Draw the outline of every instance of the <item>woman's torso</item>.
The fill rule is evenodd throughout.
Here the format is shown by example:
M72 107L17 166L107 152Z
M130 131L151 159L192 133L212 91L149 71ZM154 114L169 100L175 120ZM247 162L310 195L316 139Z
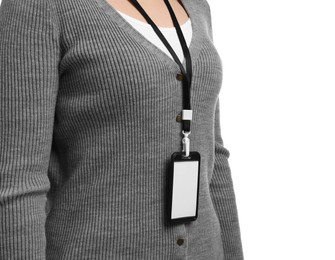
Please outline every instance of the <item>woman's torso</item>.
M52 205L46 222L47 250L48 259L145 259L149 256L156 259L177 259L223 259L223 248L220 233L220 225L211 200L209 188L214 161L214 110L222 82L222 69L220 59L211 39L209 10L205 0L183 0L192 22L192 39L189 45L193 68L191 99L193 112L191 140L191 149L201 153L199 208L197 220L188 224L164 225L166 167L173 152L182 150L181 122L176 121L176 117L183 109L182 84L176 77L180 70L179 66L165 53L153 44L134 28L114 9L104 0L93 0L67 1L56 0L59 22L61 49L61 58L59 66L59 84L54 131L54 136L49 168L51 187L48 197ZM178 236L186 240L181 247L175 243Z

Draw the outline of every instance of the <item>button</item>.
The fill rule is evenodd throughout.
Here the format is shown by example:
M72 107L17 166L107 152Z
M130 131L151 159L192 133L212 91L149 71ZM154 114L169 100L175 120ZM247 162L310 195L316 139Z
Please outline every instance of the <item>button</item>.
M180 114L179 113L176 117L176 121L179 122L183 121L182 120L182 115Z
M177 80L182 81L184 77L184 76L182 73L178 73L176 76L176 78Z
M180 238L177 239L177 243L180 247L184 242L184 239Z

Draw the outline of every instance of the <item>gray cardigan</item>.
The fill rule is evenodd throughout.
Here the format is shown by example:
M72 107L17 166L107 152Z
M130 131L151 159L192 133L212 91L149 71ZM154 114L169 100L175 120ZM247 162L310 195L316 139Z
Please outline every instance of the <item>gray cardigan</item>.
M190 138L192 151L198 151L201 155L198 220L184 224L164 225L166 170L171 154L182 149L181 122L175 119L182 109L182 82L176 76L180 70L177 63L137 31L105 0L2 0L0 12L0 240L0 259L205 259L242 260L243 255L234 189L228 160L229 152L224 146L221 134L219 116L219 95L222 83L222 66L220 58L213 44L210 11L207 0L182 0L192 22L193 37L190 46L193 68L191 99L193 114Z

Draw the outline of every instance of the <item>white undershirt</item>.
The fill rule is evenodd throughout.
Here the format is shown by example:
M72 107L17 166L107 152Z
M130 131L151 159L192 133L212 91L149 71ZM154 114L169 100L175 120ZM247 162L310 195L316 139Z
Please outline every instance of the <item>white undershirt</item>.
M150 24L139 20L117 10L119 14L123 16L132 26L150 41L159 48L167 54L172 60L173 58L170 53L153 29ZM184 57L181 45L176 31L174 27L158 27L169 43L175 52L181 62L184 60ZM189 47L192 37L192 29L190 17L186 22L180 26L186 42Z

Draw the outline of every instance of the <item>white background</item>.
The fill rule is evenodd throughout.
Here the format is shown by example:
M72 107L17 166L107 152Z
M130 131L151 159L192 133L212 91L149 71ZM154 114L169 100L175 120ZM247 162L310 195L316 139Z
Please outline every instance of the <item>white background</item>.
M221 131L226 148L230 151L230 163L238 207L244 252L246 260L335 260L335 117L335 2L322 0L236 1L207 0L211 8L214 38L214 43L220 54L223 65L223 85L220 93L221 107Z
M211 8L214 38L214 42L221 57L223 66L223 83L220 95L221 105L221 129L224 142L231 155L229 160L233 178L239 214L245 260L335 260L335 199L335 123L335 12L334 1L327 0L235 1L207 0Z

